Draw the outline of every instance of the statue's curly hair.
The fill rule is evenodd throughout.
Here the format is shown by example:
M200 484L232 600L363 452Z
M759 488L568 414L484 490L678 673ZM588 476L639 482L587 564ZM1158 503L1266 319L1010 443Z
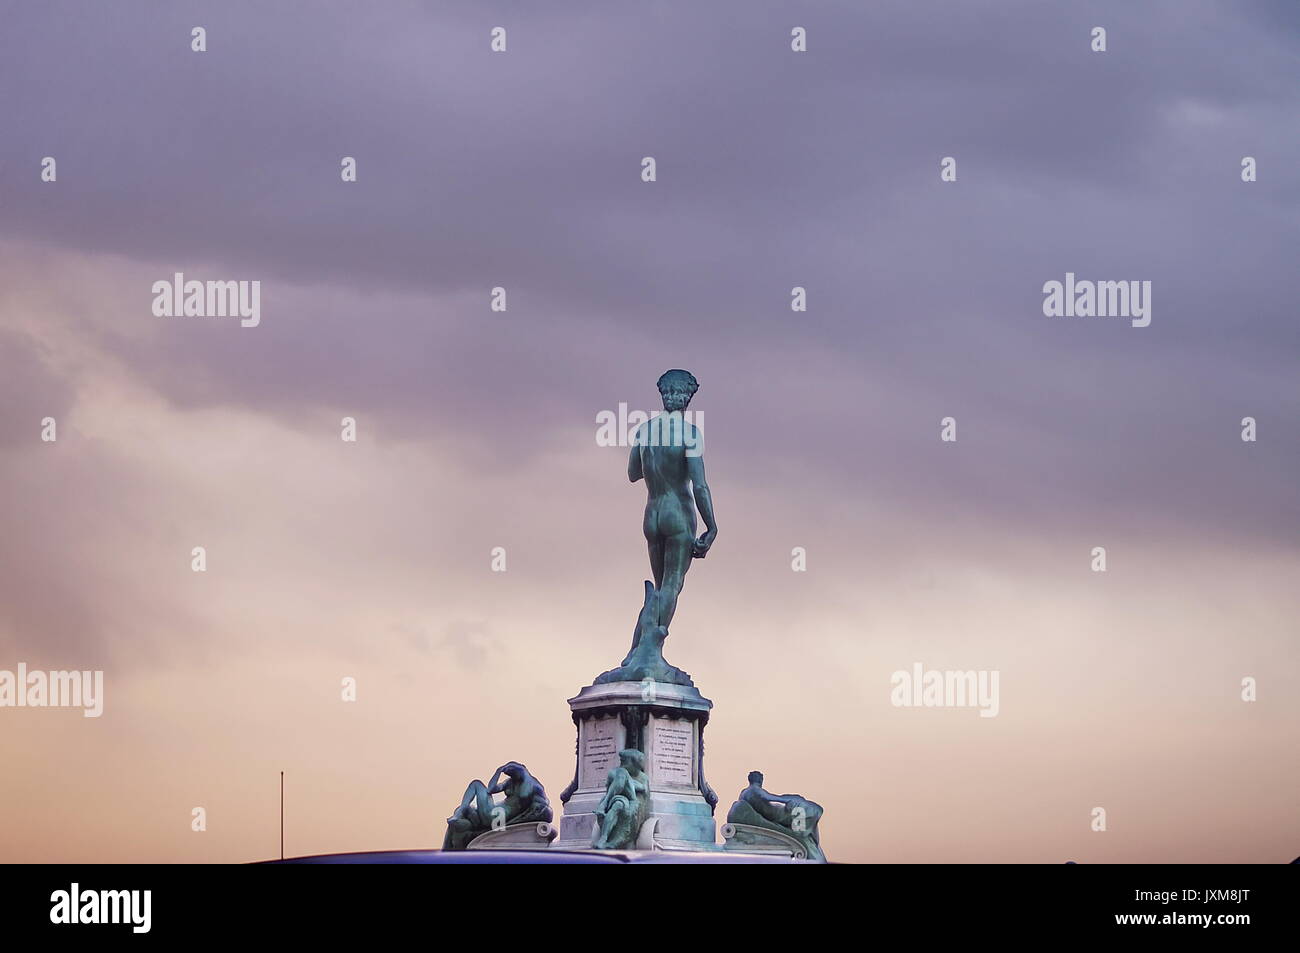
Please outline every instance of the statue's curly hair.
M661 395L670 389L681 387L688 389L692 397L699 390L698 380L688 371L681 369L669 369L657 380L657 387Z

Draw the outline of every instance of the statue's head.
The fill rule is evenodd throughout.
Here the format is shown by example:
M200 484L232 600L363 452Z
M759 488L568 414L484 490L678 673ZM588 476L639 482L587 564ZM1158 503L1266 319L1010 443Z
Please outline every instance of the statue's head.
M764 777L762 773L757 771L751 771L748 775L748 783L753 784L762 785L764 781Z
M644 754L640 750L634 749L625 749L619 752L620 763L622 767L630 773L643 773L645 768Z
M662 399L664 410L669 412L685 410L699 387L698 381L690 372L680 369L670 369L659 378L657 385Z

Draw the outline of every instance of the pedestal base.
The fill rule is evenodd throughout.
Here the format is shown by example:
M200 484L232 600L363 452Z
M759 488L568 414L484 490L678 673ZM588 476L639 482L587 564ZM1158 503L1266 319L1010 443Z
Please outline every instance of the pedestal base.
M703 731L713 704L693 687L646 680L642 682L612 682L585 687L569 704L577 730L575 779L561 795L564 811L556 847L564 849L589 849L592 843L596 820L593 811L604 796L608 772L619 764L618 751L631 747L645 754L649 807L648 821L636 846L643 849L716 850L714 813L717 797L705 780L703 769Z

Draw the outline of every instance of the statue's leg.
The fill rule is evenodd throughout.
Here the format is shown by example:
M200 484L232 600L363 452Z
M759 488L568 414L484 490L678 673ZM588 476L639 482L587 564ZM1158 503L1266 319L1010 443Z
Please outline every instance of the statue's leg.
M476 779L469 783L463 796L459 806L453 813L452 818L463 817L467 816L467 809L472 805L476 803L476 788L480 789L484 788L483 783Z
M476 819L485 824L490 823L491 819L491 799L485 784L476 778L468 784L460 805L452 818Z
M604 813L597 813L599 829L599 835L593 845L598 849L608 849L609 845L609 837L617 817L617 812L612 808Z
M662 587L664 574L665 556L664 539L657 535L647 537L647 544L654 583L657 591Z
M610 844L610 837L622 821L628 811L628 800L624 797L620 796L613 798L604 817L601 827L600 845L606 849Z
M667 538L664 543L664 552L663 585L659 587L658 600L658 624L665 627L669 626L674 615L679 595L684 583L685 574L691 563L694 540L693 534L687 532Z
M474 782L477 786L474 791L476 811L482 825L490 826L492 822L492 811L494 806L488 788L482 782Z

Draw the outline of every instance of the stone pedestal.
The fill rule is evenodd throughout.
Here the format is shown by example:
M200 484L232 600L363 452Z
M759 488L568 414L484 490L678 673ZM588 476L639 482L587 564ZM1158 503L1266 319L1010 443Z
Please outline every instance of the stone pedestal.
M649 786L650 820L638 846L685 850L716 849L714 811L718 799L705 780L703 769L703 731L713 704L693 687L649 681L638 682L621 681L589 686L568 701L577 730L575 779L561 795L564 811L556 848L590 849L595 823L593 811L604 795L607 773L619 764L618 751L632 747L644 753Z

